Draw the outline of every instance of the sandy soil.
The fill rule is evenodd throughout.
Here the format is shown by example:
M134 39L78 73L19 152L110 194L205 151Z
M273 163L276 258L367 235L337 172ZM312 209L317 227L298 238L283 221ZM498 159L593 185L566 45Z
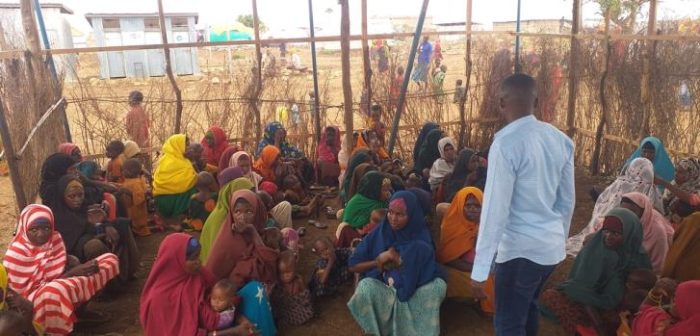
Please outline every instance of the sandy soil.
M106 302L93 302L90 307L106 311L112 315L112 320L104 325L87 327L81 327L75 335L142 335L138 317L138 307L141 288L147 276L147 271L152 266L157 247L165 235L161 233L145 238L138 239L138 243L142 253L142 261L146 269L141 272L138 280L130 284L124 293ZM298 327L280 327L280 335L335 335L340 336L361 334L361 330L357 327L345 305L352 294L351 285L347 285L336 298L320 301L319 316L305 325ZM441 323L443 335L488 335L493 334L491 319L481 316L474 305L446 301L442 306ZM16 223L16 212L9 178L3 176L0 180L0 221L6 224L0 227L0 248L4 250ZM588 221L593 205L587 193L591 186L599 184L599 180L591 177L581 171L577 171L577 203L572 232L580 230ZM308 226L308 233L303 239L307 246L303 251L300 264L302 274L308 274L315 259L308 247L314 238L323 235L332 235L337 225L336 221L323 219L330 225L325 231ZM572 260L567 260L558 268L550 279L549 284L559 282L566 276ZM549 321L543 320L540 335L564 335L559 327ZM298 226L304 225L305 220L299 220L294 223ZM334 205L335 201L329 201L328 205Z

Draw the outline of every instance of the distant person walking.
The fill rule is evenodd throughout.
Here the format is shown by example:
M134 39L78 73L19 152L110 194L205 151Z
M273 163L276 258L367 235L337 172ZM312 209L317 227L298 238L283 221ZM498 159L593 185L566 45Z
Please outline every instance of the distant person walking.
M543 285L558 263L565 258L565 246L575 203L573 154L574 150L573 142L561 132L549 124L539 121L532 115L537 106L536 83L532 77L517 73L505 79L500 88L500 112L508 124L496 134L488 155L489 171L485 188L481 223L476 246L476 257L471 275L474 297L485 298L484 288L495 258L495 286L496 312L494 320L496 335L537 335L539 319L537 300Z
M133 91L129 94L128 101L130 108L126 116L126 128L129 139L135 142L141 148L145 148L150 147L149 140L149 122L148 117L142 105L144 98L143 94L139 91Z
M418 62L416 67L412 76L412 80L418 84L420 89L426 89L431 56L432 56L433 48L429 41L429 37L425 35L422 43L419 47L419 53Z

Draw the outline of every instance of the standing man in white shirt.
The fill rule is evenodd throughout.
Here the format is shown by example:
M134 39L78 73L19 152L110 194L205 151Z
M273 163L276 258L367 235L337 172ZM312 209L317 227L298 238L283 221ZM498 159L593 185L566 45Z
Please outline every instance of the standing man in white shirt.
M527 75L515 74L505 79L501 85L500 94L500 108L507 125L496 134L488 155L489 169L485 189L481 223L476 246L476 257L471 275L474 297L485 297L484 284L490 272L495 257L495 281L496 311L494 322L497 336L537 336L539 319L537 300L543 285L558 263L565 259L565 245L575 204L574 175L574 144L567 136L551 125L538 120L532 115L538 104L535 79Z

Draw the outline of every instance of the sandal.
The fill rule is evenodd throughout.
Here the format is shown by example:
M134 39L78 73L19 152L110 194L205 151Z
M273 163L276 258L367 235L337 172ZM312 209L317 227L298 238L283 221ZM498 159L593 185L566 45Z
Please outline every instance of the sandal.
M303 237L306 233L306 228L304 227L302 227L297 230L297 234L301 237Z
M317 228L318 229L326 229L328 226L324 223L312 220L309 220L309 224L310 224Z
M325 206L326 217L329 219L337 219L337 210L329 206L327 206L326 208Z

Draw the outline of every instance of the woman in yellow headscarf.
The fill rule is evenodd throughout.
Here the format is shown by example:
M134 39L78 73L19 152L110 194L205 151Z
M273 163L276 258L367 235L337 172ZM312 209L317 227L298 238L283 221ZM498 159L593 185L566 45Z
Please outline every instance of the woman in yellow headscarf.
M476 239L477 237L483 199L483 191L473 187L467 187L460 190L454 197L441 223L441 237L437 252L438 261L446 266L448 277L447 298L462 300L472 299L471 284L470 276L475 256ZM481 308L483 312L491 314L495 312L494 279L491 275L486 284L487 299L481 300Z
M0 263L0 313L11 311L18 313L17 317L22 320L22 323L5 323L0 329L0 335L20 334L35 335L44 335L42 326L32 322L33 316L33 305L31 302L9 288L9 281L8 274L4 266Z
M153 187L153 195L155 198L157 213L165 222L169 226L177 231L181 230L181 223L188 208L190 198L196 191L195 186L197 179L197 174L191 161L186 157L186 153L189 142L185 134L177 134L170 137L165 143L162 148L163 156L160 160L154 174Z

